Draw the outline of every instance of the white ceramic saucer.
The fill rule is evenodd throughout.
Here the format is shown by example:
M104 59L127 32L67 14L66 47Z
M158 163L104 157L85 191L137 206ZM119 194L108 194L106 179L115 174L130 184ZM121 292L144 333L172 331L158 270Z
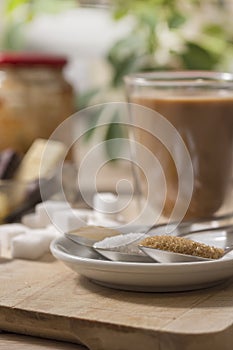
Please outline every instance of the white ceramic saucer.
M51 252L57 259L62 261L70 268L79 274L84 276L98 284L112 288L135 291L154 292L166 292L192 290L209 287L217 284L230 278L233 274L233 252L229 253L227 256L220 260L197 262L163 264L157 263L115 262L106 260L91 249L74 243L65 237L61 237L54 240L51 244ZM214 241L218 238L215 234Z

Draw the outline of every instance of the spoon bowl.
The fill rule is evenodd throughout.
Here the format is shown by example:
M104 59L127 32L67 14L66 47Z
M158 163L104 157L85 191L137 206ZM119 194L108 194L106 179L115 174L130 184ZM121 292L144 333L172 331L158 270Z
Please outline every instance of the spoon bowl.
M233 250L233 246L232 246L225 248L223 255L220 258L216 259L206 258L198 256L191 255L178 253L175 252L158 249L147 247L141 245L137 246L147 255L151 258L157 262L162 263L177 263L188 262L209 261L215 261L221 259L231 251Z
M77 235L70 233L65 233L65 236L69 239L75 243L77 243L77 244L91 248L93 247L93 246L96 242L96 240L94 239L89 238Z
M103 248L98 248L94 247L94 250L107 259L112 261L131 262L150 263L156 262L154 260L154 259L149 256L142 251L141 250L141 254L121 252L116 250L112 250Z

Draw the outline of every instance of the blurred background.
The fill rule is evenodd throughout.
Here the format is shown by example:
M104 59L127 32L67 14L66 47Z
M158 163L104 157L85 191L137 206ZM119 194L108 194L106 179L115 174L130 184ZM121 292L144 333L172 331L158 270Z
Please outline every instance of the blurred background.
M171 70L211 70L233 72L233 0L88 0L0 0L0 151L9 147L24 153L36 138L41 137L46 139L60 123L72 114L87 107L106 102L125 101L123 77L127 74L140 71ZM118 119L113 109L113 114L108 113L108 126L98 135L95 127L100 117L90 115L86 120L91 129L85 136L84 141L85 145L77 148L79 153L75 160L83 153L96 142L96 137L105 140L124 137L125 131L120 124L113 123ZM104 189L112 189L114 180L119 178L120 167L115 167L110 176L104 177ZM107 143L105 155L108 161L116 158L117 153ZM61 135L69 140L69 131L66 135ZM89 177L85 186L89 188Z
M74 0L0 0L0 50L32 51L63 55L69 59L64 72L67 79L73 86L75 93L75 109L81 109L88 105L101 102L125 100L122 88L122 77L126 74L136 71L198 69L228 71L233 71L233 1L229 0L104 0L81 1Z

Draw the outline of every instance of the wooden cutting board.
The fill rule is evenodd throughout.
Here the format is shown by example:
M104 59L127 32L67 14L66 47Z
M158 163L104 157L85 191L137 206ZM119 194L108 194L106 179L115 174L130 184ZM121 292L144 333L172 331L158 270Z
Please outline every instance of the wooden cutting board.
M156 350L232 350L233 346L233 281L229 281L217 287L199 291L176 293L141 293L121 291L106 288L96 285L71 271L64 265L48 255L43 260L34 262L23 260L8 260L3 258L0 262L0 329L20 333L84 344L92 350Z

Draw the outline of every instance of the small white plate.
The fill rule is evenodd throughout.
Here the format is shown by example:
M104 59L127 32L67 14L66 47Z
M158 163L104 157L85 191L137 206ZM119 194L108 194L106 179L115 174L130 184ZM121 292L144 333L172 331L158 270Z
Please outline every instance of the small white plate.
M104 260L101 256L96 253L91 249L74 243L65 237L61 237L54 240L50 246L52 254L59 260L63 261L66 265L76 272L101 285L113 288L125 290L151 292L166 292L192 290L209 287L217 284L230 278L233 274L233 252L229 253L227 256L220 260L200 262L174 263L170 264L150 263L118 262Z

